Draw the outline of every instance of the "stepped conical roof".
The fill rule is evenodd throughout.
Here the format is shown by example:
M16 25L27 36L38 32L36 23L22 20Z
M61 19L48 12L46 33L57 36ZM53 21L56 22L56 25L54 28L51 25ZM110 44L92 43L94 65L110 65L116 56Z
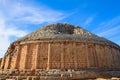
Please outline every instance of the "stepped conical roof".
M100 37L82 28L78 26L70 25L72 24L66 24L59 23L55 24L51 24L43 27L23 37L16 41L26 41L33 40L48 39L55 39L59 40L57 39L73 40L80 40L93 41L98 43L103 42L114 45L116 45L116 44L102 37Z

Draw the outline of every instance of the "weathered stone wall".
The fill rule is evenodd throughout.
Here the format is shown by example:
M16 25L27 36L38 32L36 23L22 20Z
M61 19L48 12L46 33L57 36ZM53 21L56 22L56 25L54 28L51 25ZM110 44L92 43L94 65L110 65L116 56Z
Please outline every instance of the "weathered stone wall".
M37 44L39 44L38 50L37 63L37 68L40 69L46 69L47 68L48 56L48 43L44 42L46 43L41 42Z
M36 65L37 60L38 48L37 44L28 44L27 47L28 45L26 57L26 63L25 61L26 66L25 69L36 69L36 67L37 63Z
M1 57L0 60L0 68L1 70L2 59Z
M29 48L28 44L23 44L21 47L21 51L20 55L21 53L20 58L20 62L17 63L21 64L19 66L18 65L19 69L25 69L28 64L26 64L27 58L27 54L29 54L28 51L28 46ZM30 58L31 58L31 57L30 56Z
M87 48L86 43L77 43L77 47L76 45L77 49L76 51L77 55L77 59L78 67L76 68L88 68L88 58L87 53L88 55L87 50Z
M2 58L1 63L0 69L3 69L4 65L4 58Z
M8 56L5 58L5 62L4 69L8 69L9 64L10 60L10 56Z
M50 50L51 54L50 57L51 55L50 64L51 62L50 68L54 69L58 68L56 69L60 69L61 67L61 54L62 50L61 52L62 46L61 48L61 43L57 42L59 43L53 43L49 44L51 45L51 52Z
M15 56L12 56L10 64L10 69L15 69L15 66L17 62L18 55L13 55ZM20 56L19 55L19 57L20 57Z
M34 41L22 42L17 46L16 50L13 55L9 55L2 60L0 60L1 68L4 69L21 69L19 70L28 69L81 69L94 68L107 69L116 68L120 68L120 49L113 46L108 45L104 44L100 44L92 42L76 41L64 41L66 40L60 41L44 41L40 40L42 41Z

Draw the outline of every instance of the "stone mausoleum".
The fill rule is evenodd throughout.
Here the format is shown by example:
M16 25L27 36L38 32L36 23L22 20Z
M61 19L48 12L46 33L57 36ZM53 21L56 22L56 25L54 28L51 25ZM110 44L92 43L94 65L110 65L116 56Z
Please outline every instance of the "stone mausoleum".
M42 27L36 31L32 32L32 33L25 36L12 43L9 47L3 58L0 59L0 79L4 80L8 79L17 80L78 80L89 79L104 78L120 77L120 46L104 38L98 36L92 33L85 30L78 26L74 26L69 24L65 24L57 23L58 24L53 24Z

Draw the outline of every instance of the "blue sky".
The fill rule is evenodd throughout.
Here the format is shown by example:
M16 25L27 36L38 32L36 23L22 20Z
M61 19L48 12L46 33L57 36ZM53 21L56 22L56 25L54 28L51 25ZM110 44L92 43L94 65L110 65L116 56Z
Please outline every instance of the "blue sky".
M75 25L80 26L102 37L104 37L120 45L120 0L0 0L0 57L2 57L5 52L10 44L11 43L15 40L33 31L38 29L42 26L49 24L61 22L62 23L69 23Z

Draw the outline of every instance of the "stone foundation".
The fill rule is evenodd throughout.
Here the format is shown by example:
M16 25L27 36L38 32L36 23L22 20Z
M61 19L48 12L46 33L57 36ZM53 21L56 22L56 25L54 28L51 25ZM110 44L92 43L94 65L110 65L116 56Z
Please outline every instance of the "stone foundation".
M84 79L90 79L105 78L109 78L109 79L113 77L119 77L120 79L120 71L117 71L113 70L115 71L107 70L99 70L95 69L97 70L91 69L85 70L83 69L75 71L76 70L64 70L54 69L46 70L38 69L36 70L23 70L25 71L21 70L23 71L15 70L4 70L0 72L0 78L3 79L8 79L23 80L75 80L79 79L77 80Z

